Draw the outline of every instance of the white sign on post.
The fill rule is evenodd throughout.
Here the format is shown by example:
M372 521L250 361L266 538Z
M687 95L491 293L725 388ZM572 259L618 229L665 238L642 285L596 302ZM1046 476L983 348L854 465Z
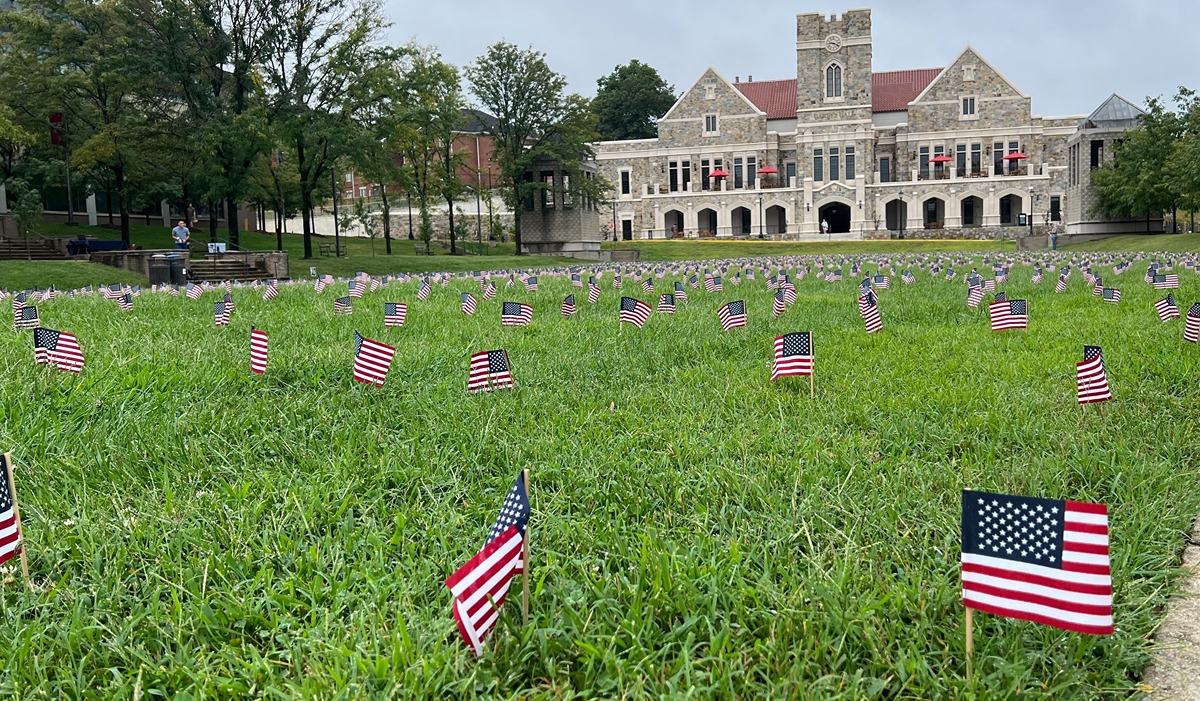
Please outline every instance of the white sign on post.
M313 267L310 267L310 277L315 277L317 276L317 272L315 266L311 266Z

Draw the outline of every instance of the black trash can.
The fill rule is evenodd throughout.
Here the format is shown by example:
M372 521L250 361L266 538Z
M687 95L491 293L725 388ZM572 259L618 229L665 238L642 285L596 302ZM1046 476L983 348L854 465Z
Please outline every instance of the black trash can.
M171 274L170 262L165 255L154 255L149 260L149 280L152 285L163 285L170 284Z
M169 260L170 274L170 280L172 284L179 285L186 284L185 267L185 259L177 256Z

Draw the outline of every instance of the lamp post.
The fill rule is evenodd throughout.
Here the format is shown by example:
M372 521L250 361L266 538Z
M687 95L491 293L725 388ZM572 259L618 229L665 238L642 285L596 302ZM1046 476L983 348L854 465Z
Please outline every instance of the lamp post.
M616 206L616 202L615 198L611 201L612 215L612 239L614 242L618 240L617 237L617 229Z
M811 202L805 202L805 206L806 218L807 221L808 216L811 212L812 207ZM798 236L799 238L799 233Z
M864 223L863 218L863 211L864 203L862 200L858 200L857 205L859 210L860 230L860 240L863 236ZM831 239L831 233L830 235L830 241Z
M338 196L336 167L330 167L331 177L331 193L333 201L334 230L335 236L335 256L340 258L341 254L339 217L338 214Z
M764 239L763 216L763 206L762 208L763 201L761 195L757 199L758 208L759 212L759 224L760 232L759 236L760 240Z
M902 190L897 193L900 203L897 209L897 217L899 220L899 239L903 240L905 238L904 231L906 212L906 208L903 191Z
M1031 184L1028 188L1030 202L1028 219L1029 229L1029 235L1033 237L1034 231L1034 217L1035 201L1036 195L1034 191L1034 188Z

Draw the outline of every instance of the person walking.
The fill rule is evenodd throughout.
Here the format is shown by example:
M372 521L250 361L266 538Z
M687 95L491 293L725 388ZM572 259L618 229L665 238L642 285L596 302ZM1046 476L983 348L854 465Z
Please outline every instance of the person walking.
M822 219L821 224L821 228L822 234L829 234L829 224L826 219Z
M173 230L172 228L171 234L175 244L175 248L181 250L186 250L189 248L190 232L182 219Z

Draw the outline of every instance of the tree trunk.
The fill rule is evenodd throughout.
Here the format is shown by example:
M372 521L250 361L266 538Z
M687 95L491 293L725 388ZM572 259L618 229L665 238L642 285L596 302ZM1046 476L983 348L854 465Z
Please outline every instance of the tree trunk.
M301 186L301 201L304 259L312 259L312 219L311 192L304 186L302 181Z
M382 214L383 218L383 233L385 241L385 249L388 256L392 255L391 235L390 214L390 205L387 196L386 185L381 185Z
M119 204L121 238L122 242L128 246L131 242L130 237L130 214L128 208L125 178L124 167L117 167L113 169L115 183Z
M215 243L217 242L217 235L218 215L216 203L210 199L208 205L210 213L209 216L209 224L210 242Z
M523 255L521 248L521 213L523 208L523 204L519 199L513 211L514 229L515 255Z
M448 220L450 244L450 251L451 255L456 255L456 234L454 224L454 212L453 201L449 198L447 198L448 208Z
M229 192L226 196L227 228L229 235L229 245L231 250L239 250L239 231L238 210L235 193Z

